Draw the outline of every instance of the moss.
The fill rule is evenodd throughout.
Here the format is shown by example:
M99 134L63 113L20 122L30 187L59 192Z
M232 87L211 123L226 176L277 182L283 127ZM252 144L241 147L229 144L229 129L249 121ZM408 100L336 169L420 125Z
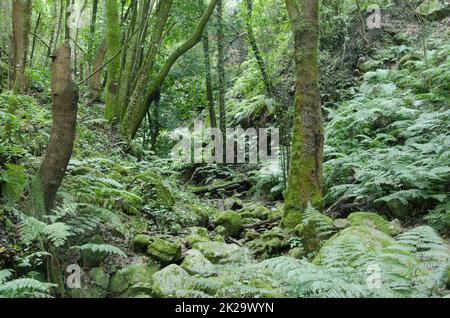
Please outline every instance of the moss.
M97 286L103 289L103 290L107 290L109 286L109 282L110 278L108 274L104 273L106 272L101 268L94 268L89 271L88 275L92 282Z
M215 272L214 265L206 258L203 255L200 251L194 249L187 251L186 255L180 267L187 271L189 274L193 275L212 276Z
M298 259L305 255L305 250L303 248L299 247L296 247L292 249L288 252L288 255L294 258L296 258Z
M358 226L366 226L374 228L386 234L391 235L396 233L395 228L379 215L375 213L371 212L355 212L348 215L348 219L353 225Z
M135 236L133 240L133 250L136 252L145 252L152 241L152 237L148 235L140 234L139 234Z
M191 247L195 245L195 243L201 242L205 242L210 241L207 229L205 228L199 227L195 227L190 230L190 234L186 237L186 239L188 243Z
M152 195L151 199L154 201L155 205L163 206L164 207L170 209L175 205L175 199L169 188L165 185L162 177L152 170L149 169L144 172L139 174L136 178L136 181L139 181L145 183L145 186L149 191Z
M288 248L288 237L287 233L280 228L274 228L265 232L258 238L254 240L248 242L244 245L249 248L255 256L262 258L266 258L270 256L278 255L279 254Z
M217 216L215 221L216 225L222 225L228 232L231 236L238 236L241 231L243 227L243 221L241 216L239 213L232 211L224 211Z
M184 269L174 264L172 264L157 272L153 276L153 293L155 297L167 298L178 297L189 297L189 291L192 290L195 285L195 281ZM191 296L196 295L193 291Z
M115 273L111 278L110 282L109 291L114 295L118 295L123 293L130 287L138 283L152 283L152 276L158 269L157 265L151 264L135 264L124 268Z
M215 230L214 228L214 232L217 236L218 235L222 237L225 238L229 236L229 232L228 231L224 226L220 225L218 226L216 226Z
M180 243L174 243L160 238L156 238L147 248L147 253L155 259L163 264L167 264L181 260L182 247Z
M220 263L224 263L237 262L235 263L245 262L247 258L245 253L249 251L247 251L234 244L228 244L221 242L202 242L194 244L194 248L198 250L209 260L215 264Z

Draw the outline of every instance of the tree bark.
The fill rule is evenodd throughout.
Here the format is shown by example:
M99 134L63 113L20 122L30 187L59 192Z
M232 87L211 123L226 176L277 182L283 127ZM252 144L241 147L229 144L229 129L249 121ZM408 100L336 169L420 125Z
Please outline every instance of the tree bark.
M105 101L105 117L109 122L119 118L118 99L117 100L119 82L120 66L120 56L116 56L107 66L107 77ZM107 56L108 58L114 56L120 49L120 27L119 12L117 0L106 0L106 36Z
M13 0L13 11L12 26L13 30L12 49L13 54L12 59L12 74L10 78L10 88L17 93L26 93L28 86L28 80L25 73L26 69L29 43L29 34L30 30L32 5L31 0Z
M92 75L92 76L89 80L89 88L88 97L89 99L88 104L91 104L99 100L101 93L102 89L102 85L101 78L103 73L101 70ZM106 50L106 40L103 40L97 51L91 71L94 72L100 68L103 64L105 58Z
M78 89L73 79L73 74L71 68L71 49L67 40L62 46L54 52L52 67L52 88L51 86L52 99L53 123L49 142L47 150L39 171L39 175L44 202L45 209L48 213L53 207L56 194L64 176L67 166L72 154L74 144L78 102Z
M251 25L253 7L252 0L246 0L246 4L247 8L245 23L246 23L246 28L248 39L256 60L261 73L266 90L270 97L274 97L272 87L270 80L265 63L262 57L253 32L252 23Z
M181 56L200 42L204 28L212 14L216 5L219 0L211 0L211 1L203 16L199 22L193 34L170 55L159 72L151 83L149 89L145 95L144 101L147 101L149 96L152 96L163 82L174 64L178 59ZM121 126L123 135L129 140L134 138L148 110L147 103L136 103L136 99L132 99L124 117Z
M217 43L218 49L217 66L219 82L219 113L220 129L222 132L224 140L225 141L227 140L226 133L226 120L225 97L225 72L224 41L223 18L223 11L222 0L219 0L217 7ZM223 144L223 157L225 163L226 157L226 141Z
M294 44L297 80L296 81L295 104L293 135L287 194L285 201L285 210L282 224L287 228L292 228L301 222L305 208L310 203L316 208L321 209L323 204L322 193L323 189L322 180L323 150L323 128L318 76L319 14L319 0L285 0L294 37Z
M202 39L203 47L204 59L205 75L206 97L207 97L208 109L210 121L210 126L215 129L217 126L213 95L212 82L211 67L210 58L209 39L208 30L206 26L205 28Z

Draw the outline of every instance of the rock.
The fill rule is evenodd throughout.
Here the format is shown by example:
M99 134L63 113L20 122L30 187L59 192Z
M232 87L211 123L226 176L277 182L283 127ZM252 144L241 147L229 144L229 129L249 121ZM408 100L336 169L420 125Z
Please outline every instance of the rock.
M94 268L89 271L88 275L91 280L92 283L106 291L107 290L108 290L110 278L108 274L106 274L102 268Z
M163 264L169 264L173 262L179 261L181 258L182 247L180 243L175 243L159 238L155 238L153 242L148 246L147 250L147 254L151 256Z
M302 223L298 224L294 229L295 233L302 238L303 246L306 253L314 252L318 251L326 240L332 235L333 227L333 220L327 216L315 210L311 207L308 207L303 218Z
M343 219L342 218L334 220L333 224L334 228L335 228L339 230L347 228L351 226L353 224L347 219Z
M213 236L212 240L216 242L226 242L223 236L219 235L214 235L216 236Z
M153 295L156 297L166 298L181 297L188 297L196 294L193 290L190 296L190 290L195 286L195 280L183 269L177 265L172 264L153 274Z
M217 235L222 236L220 237L225 238L229 237L229 233L227 229L224 226L220 225L218 226L214 229L214 233Z
M91 268L99 267L103 262L107 255L103 253L96 253L92 251L88 250L82 250L81 252L81 256L84 267ZM99 234L95 235L89 239L87 243L100 244L105 244L103 237Z
M266 231L257 239L248 242L244 245L251 250L253 255L263 258L266 258L270 256L275 255L280 253L288 247L287 233L281 229L277 227L273 228L273 229Z
M242 200L236 197L228 197L230 198L226 198L223 203L226 210L237 210L241 208L242 208L243 204Z
M408 203L406 202L402 202L401 200L397 199L393 199L387 202L387 207L390 213L395 217L401 219L399 220L403 220L407 219L410 213L410 209ZM379 203L383 204L382 202Z
M348 219L353 226L362 226L371 227L376 229L386 234L390 235L394 234L395 231L393 226L379 215L375 213L369 212L356 212L349 214Z
M312 262L317 265L327 261L330 254L329 251L334 249L334 253L345 243L351 243L358 247L359 251L366 251L368 252L378 250L390 245L395 244L395 240L388 235L371 227L359 226L352 226L334 235L323 245L318 254ZM348 260L349 264L353 260Z
M244 208L238 211L242 217L243 218L251 218L261 220L265 220L267 219L270 212L265 206L258 204L253 203L244 207Z
M255 240L261 237L261 234L255 230L253 229L247 229L244 234L244 238L249 241L251 240Z
M150 297L153 293L153 280L149 282L140 282L135 284L129 288L128 297L137 298L145 298Z
M131 265L124 268L115 273L111 278L110 282L109 291L114 295L118 295L124 293L129 288L134 285L141 282L148 283L152 283L152 276L158 269L157 265L151 264L134 264L136 265Z
M296 247L292 249L288 252L288 255L294 258L300 258L305 255L305 252L303 248L299 247Z
M392 229L392 235L396 235L401 233L403 232L403 228L399 220L397 219L395 219L390 222L389 223Z
M237 237L241 231L243 227L243 221L241 216L239 213L231 211L224 211L218 215L215 221L216 225L221 225L226 228L230 235L234 237Z
M236 263L242 262L246 260L246 254L244 250L235 244L228 244L220 242L201 242L194 245L194 248L198 250L210 261L214 264L223 263L229 263L233 262Z
M148 235L140 234L139 234L135 236L133 240L133 251L138 252L145 252L152 241L152 237Z
M209 276L213 275L215 271L214 269L214 265L206 258L203 255L199 250L188 250L182 263L180 267L190 274L193 275Z
M190 205L189 208L191 213L195 219L195 221L196 225L203 226L208 226L209 220L209 210L205 208L201 208L197 206L193 205Z
M191 248L195 243L201 242L205 242L210 241L210 240L207 229L205 228L199 227L195 227L190 229L190 233L186 238L187 242Z

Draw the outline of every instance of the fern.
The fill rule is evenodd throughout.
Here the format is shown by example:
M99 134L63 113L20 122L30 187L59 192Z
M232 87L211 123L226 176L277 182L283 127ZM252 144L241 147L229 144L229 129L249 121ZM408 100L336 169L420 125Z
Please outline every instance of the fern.
M89 251L95 253L105 254L116 255L121 257L126 258L127 256L122 250L115 246L107 244L97 244L90 243L79 246L74 246L70 248L77 249L78 249L82 251Z

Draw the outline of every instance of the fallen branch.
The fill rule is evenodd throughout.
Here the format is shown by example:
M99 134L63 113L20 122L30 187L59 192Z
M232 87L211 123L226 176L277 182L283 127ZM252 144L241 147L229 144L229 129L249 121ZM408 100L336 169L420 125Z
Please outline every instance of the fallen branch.
M244 228L247 229L253 229L261 227L268 224L276 223L281 220L281 217L277 217L270 219L266 220L251 224L248 224L244 225Z
M214 186L206 186L195 188L191 191L195 194L201 194L211 192L216 192L220 190L233 190L240 187L242 185L247 181L244 180L240 180L242 181L233 181Z

